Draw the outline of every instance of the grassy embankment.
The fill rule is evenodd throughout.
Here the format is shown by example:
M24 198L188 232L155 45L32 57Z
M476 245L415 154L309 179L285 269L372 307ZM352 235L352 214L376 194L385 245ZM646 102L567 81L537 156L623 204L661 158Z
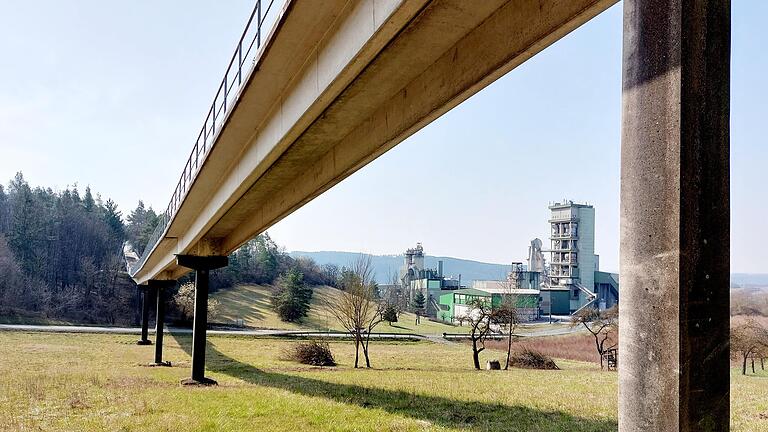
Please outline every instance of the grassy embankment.
M372 348L373 371L351 369L353 351L350 343L336 342L330 344L340 365L334 368L312 368L279 359L281 350L292 342L274 339L210 337L207 374L221 383L211 388L184 388L177 383L189 373L190 337L167 336L166 358L174 363L173 368L151 368L140 365L152 359L153 346L134 346L134 336L0 333L0 430L100 431L105 430L199 431L298 430L367 431L475 430L492 431L608 431L616 429L617 392L616 373L600 372L594 364L560 360L561 371L472 371L469 348L463 344L403 343L376 343ZM768 372L758 377L732 376L733 430L768 432ZM502 357L499 351L487 351L483 358Z
M301 330L342 330L329 310L327 304L329 300L338 295L339 290L328 287L315 287L309 315L302 324L297 324L282 322L270 306L270 287L256 285L241 285L216 292L211 296L220 302L220 312L215 321L227 324L232 323L241 318L246 326L257 328ZM415 324L416 316L411 313L403 312L400 317L399 321L390 325L385 322L375 328L375 332L398 333L412 333L428 335L439 335L443 333L467 333L469 329L468 325L458 326L432 321L422 317L419 325ZM518 325L517 333L523 334L548 329L566 328L567 324L558 323L552 324L541 323Z
M220 313L215 320L224 323L230 323L241 318L247 326L257 328L279 329L342 330L328 308L327 303L340 293L337 289L328 287L315 287L310 311L308 316L301 325L297 324L282 322L277 315L271 308L270 299L270 288L257 285L242 285L217 292L212 296L221 302ZM467 332L467 327L462 327L430 321L422 317L419 325L415 325L416 315L409 313L402 313L398 322L391 325L385 322L380 324L375 328L375 332L400 333L434 334Z

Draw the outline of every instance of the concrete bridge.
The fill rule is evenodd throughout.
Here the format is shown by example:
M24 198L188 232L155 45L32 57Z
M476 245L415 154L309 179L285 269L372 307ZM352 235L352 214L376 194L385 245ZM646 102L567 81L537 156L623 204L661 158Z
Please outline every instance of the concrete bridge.
M236 48L161 222L144 253L129 269L136 283L157 292L159 325L162 329L162 291L190 269L196 270L196 303L191 383L211 383L204 375L208 271L226 265L227 254L367 164L421 128L615 3L611 0L259 0ZM729 426L728 306L729 269L729 137L730 0L625 0L621 212L621 309L620 430L727 430ZM156 362L162 363L162 332L157 332ZM146 295L143 343L147 343L146 320L149 302Z

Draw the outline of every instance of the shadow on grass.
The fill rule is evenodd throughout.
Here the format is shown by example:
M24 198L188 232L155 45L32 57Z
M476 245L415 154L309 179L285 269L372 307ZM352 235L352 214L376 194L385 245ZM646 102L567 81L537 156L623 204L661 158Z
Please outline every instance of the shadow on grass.
M301 395L324 398L333 401L367 408L378 409L445 427L462 427L485 431L613 431L618 429L616 421L584 418L559 411L546 411L523 406L456 400L444 397L334 383L317 379L265 371L231 358L218 351L214 345L207 343L207 370L231 376L252 384L286 390ZM191 355L191 336L171 333L177 342L187 353Z

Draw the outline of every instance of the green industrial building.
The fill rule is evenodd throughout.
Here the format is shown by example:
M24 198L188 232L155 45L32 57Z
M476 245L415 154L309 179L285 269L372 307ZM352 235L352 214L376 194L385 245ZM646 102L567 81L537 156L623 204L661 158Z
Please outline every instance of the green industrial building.
M531 289L515 289L509 294L495 293L491 293L477 289L469 288L463 289L453 290L440 295L439 301L440 310L438 312L438 319L443 321L454 323L458 318L470 316L472 307L468 306L477 300L479 300L494 307L500 306L503 302L504 296L511 295L515 296L518 314L522 320L527 321L538 318L539 302L539 291Z

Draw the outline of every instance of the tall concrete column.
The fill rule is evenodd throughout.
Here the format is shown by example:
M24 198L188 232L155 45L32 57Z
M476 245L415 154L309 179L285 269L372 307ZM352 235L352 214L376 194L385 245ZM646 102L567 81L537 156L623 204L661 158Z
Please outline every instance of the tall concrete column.
M624 51L621 204L619 431L724 431L729 429L729 144L730 0L624 0Z
M205 256L177 255L177 264L195 270L195 301L193 327L191 378L183 380L181 384L190 385L216 385L216 381L205 377L205 365L207 322L207 308L209 285L209 272L214 269L226 266L228 262L227 256Z
M149 280L149 286L156 294L156 318L155 341L155 354L153 366L171 366L170 362L163 361L163 347L164 331L165 305L167 297L166 291L176 285L176 281L170 280Z
M140 285L138 287L142 294L142 305L141 328L141 337L139 341L137 341L137 345L151 345L152 343L148 338L148 330L149 312L151 304L151 296L149 291L149 287L145 285Z

